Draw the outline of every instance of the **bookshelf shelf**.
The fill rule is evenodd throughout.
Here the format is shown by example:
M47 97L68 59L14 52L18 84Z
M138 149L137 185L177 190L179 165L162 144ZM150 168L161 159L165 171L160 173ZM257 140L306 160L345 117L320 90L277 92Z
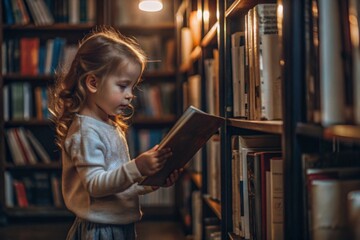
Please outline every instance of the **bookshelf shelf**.
M196 46L192 51L190 55L190 57L188 62L182 64L179 69L182 73L189 71L189 70L192 66L193 62L194 62L200 58L201 56L202 50L200 46Z
M208 205L219 219L220 221L222 217L221 214L221 204L219 202L212 199L208 196L204 196L203 198L205 203Z
M243 12L243 11L251 8L260 3L272 3L275 1L269 0L236 0L226 9L225 13L225 17L228 18L230 18L235 16L241 12Z
M296 133L299 135L318 138L329 140L331 140L335 138L344 142L349 141L354 142L359 144L360 142L360 127L356 125L336 125L327 127L323 127L319 125L303 123L298 123L296 129Z
M210 29L208 32L201 41L201 45L202 47L206 47L215 41L215 39L217 32L219 24L217 21Z
M230 118L228 120L228 125L234 127L251 130L269 133L278 134L282 134L283 132L283 122L281 121L260 121L246 120Z
M335 137L341 140L348 141L357 142L355 143L360 144L360 126L356 125L335 125L337 126L332 126L325 129L324 134L325 138L331 138Z
M201 189L202 185L202 174L200 173L191 172L190 175L192 180L198 189Z

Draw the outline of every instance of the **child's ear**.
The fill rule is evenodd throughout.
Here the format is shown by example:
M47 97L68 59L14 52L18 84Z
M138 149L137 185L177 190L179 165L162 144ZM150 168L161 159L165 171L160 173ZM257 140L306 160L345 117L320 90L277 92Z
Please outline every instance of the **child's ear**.
M91 93L95 93L98 89L98 85L96 77L93 75L88 75L85 80L85 84L87 88Z

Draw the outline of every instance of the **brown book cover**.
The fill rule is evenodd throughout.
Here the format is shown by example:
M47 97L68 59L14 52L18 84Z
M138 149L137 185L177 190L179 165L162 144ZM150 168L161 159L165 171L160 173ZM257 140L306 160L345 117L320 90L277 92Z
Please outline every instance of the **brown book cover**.
M183 114L159 144L159 149L171 147L173 156L167 160L163 169L151 176L145 177L143 181L140 183L141 185L160 186L164 186L166 182L166 179L174 170L182 168L189 162L198 150L209 140L211 136L217 132L219 128L225 120L224 118L206 113L192 106L190 106Z

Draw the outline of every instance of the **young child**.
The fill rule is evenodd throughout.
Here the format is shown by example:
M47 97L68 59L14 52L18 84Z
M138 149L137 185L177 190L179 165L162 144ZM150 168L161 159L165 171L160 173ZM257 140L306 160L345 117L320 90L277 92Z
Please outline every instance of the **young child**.
M74 223L69 231L67 239L124 239L128 240L135 239L135 223L141 219L141 213L139 205L139 195L149 193L159 187L148 187L137 185L143 176L153 175L163 167L165 162L172 154L170 149L157 150L157 146L143 153L131 161L125 136L126 121L131 115L125 113L133 110L131 102L134 97L133 91L138 83L145 68L146 58L143 52L135 41L123 36L111 28L95 31L83 39L68 72L58 79L53 90L50 108L56 124L57 142L62 151L62 190L66 207L76 215ZM166 186L171 186L177 179L180 171L175 170L167 180Z

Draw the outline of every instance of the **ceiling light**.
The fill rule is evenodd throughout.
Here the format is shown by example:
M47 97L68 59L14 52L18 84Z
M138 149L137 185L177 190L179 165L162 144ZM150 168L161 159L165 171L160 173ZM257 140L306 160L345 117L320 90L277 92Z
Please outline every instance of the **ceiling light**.
M162 10L163 7L162 0L140 0L139 5L138 5L140 10L150 12L156 12Z

